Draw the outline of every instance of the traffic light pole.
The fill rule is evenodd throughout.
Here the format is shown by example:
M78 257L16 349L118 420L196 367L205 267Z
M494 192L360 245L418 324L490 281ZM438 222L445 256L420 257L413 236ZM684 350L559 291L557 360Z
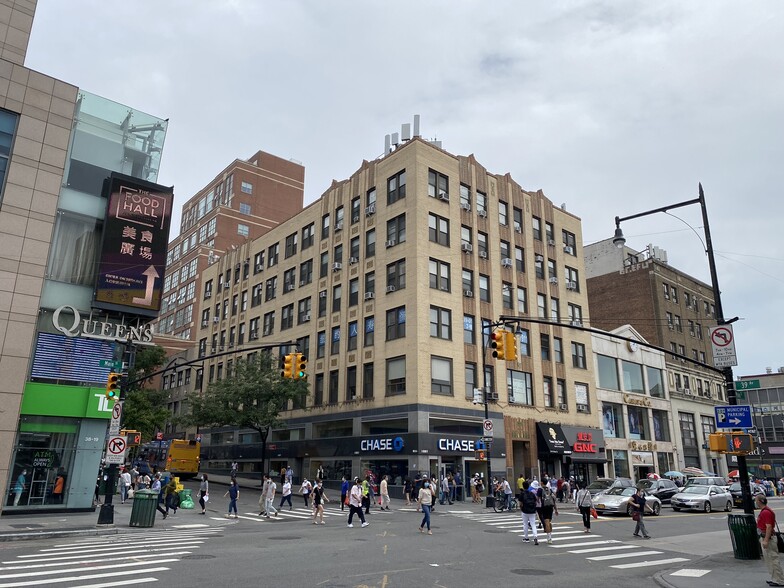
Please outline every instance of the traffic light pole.
M489 323L486 338L487 343L485 343L485 332L482 333L483 340L482 351L483 381L483 393L484 415L485 420L489 420L489 397L488 399L489 390L487 356L492 336L493 323ZM487 463L485 484L488 497L492 496L491 483L491 462L492 442L486 445L486 459Z
M109 464L108 468L101 472L105 486L104 500L99 511L98 525L114 525L114 517L113 498L117 482L119 469L117 464ZM127 371L124 370L120 382L120 391L119 400L122 404L125 400L128 388L128 372L133 369L135 363L136 347L134 343L129 339L125 345L125 350L124 354L126 359ZM122 428L123 413L120 414L120 428Z

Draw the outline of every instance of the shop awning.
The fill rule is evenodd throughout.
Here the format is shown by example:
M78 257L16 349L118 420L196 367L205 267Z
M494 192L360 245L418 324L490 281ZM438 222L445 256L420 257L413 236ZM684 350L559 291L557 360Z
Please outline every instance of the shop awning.
M544 443L549 452L564 455L572 454L572 447L568 442L560 424L544 423L539 422L537 426L540 438ZM544 448L540 445L540 450Z

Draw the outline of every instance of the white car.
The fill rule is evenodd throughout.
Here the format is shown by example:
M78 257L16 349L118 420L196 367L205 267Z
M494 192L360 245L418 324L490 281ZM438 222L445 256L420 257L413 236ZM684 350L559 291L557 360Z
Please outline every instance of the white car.
M678 511L682 509L695 510L701 510L708 513L714 510L723 510L730 512L733 507L733 502L732 495L727 490L715 485L693 485L685 487L681 492L674 495L671 499L671 506L674 511Z

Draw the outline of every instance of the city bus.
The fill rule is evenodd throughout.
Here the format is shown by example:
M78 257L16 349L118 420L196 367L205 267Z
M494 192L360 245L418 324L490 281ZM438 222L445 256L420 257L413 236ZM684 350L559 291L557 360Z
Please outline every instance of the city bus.
M200 466L200 442L195 440L161 440L150 442L140 446L134 465L141 473L151 473L155 471L162 472L166 471L181 479L189 479L194 477L198 474Z

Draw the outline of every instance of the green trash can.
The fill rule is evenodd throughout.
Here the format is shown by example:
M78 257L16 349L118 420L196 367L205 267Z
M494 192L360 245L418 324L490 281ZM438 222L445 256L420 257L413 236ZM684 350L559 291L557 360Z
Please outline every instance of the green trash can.
M748 560L756 560L761 558L761 552L755 518L753 514L744 514L734 515L730 514L728 517L728 525L730 532L734 555L735 559Z
M194 509L194 504L190 489L184 489L179 492L180 501L179 508L186 509Z
M154 526L159 494L157 491L147 490L140 490L135 493L133 503L129 526L134 527L149 528Z

